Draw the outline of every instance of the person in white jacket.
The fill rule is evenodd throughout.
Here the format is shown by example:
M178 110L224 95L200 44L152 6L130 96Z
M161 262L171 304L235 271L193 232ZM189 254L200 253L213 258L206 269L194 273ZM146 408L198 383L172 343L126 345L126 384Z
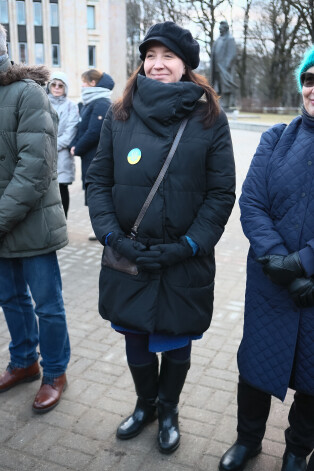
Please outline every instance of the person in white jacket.
M48 88L48 96L50 101L57 112L59 117L59 121L57 141L58 157L58 164L57 168L58 174L58 179L62 203L66 218L68 213L70 199L68 186L75 180L75 162L74 158L70 153L69 145L76 134L79 116L78 106L67 98L68 90L68 80L66 74L60 71L52 73Z

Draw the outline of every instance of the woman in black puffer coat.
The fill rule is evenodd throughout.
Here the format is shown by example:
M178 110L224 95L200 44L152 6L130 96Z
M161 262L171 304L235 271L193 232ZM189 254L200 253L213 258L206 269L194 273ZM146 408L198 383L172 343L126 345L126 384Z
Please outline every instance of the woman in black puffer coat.
M76 134L70 145L72 156L77 155L81 157L81 162L83 189L85 189L85 179L87 170L96 153L100 135L101 127L106 114L111 104L110 97L114 86L114 82L110 75L101 72L96 69L90 69L82 74L82 99L83 105L80 111L80 120Z
M235 170L228 120L219 107L218 97L205 78L191 71L199 65L199 46L188 31L171 22L152 25L140 47L142 64L129 79L123 97L109 111L103 124L98 151L88 171L86 179L88 202L92 224L96 235L103 245L107 245L136 264L139 270L137 275L126 274L105 266L101 268L99 307L101 315L110 321L115 329L125 335L127 360L133 377L138 398L134 413L120 424L117 431L118 438L127 439L136 436L148 422L155 418L157 404L159 424L158 444L161 452L170 453L179 446L178 407L179 398L190 364L191 341L201 336L211 323L215 269L214 248L223 232L235 200ZM189 120L171 164L140 225L136 242L127 237L150 190L167 156L181 122L187 116ZM163 352L160 373L156 352Z

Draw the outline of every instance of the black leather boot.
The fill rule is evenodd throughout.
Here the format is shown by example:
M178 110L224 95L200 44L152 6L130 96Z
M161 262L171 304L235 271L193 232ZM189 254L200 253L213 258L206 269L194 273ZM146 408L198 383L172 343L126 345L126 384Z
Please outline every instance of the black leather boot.
M228 449L222 457L219 464L219 471L243 471L249 459L255 457L260 453L262 448L261 445L249 447L235 442L232 447Z
M138 398L133 414L122 421L117 430L116 435L119 439L129 439L138 435L146 425L157 418L156 413L156 400L158 392L158 356L154 362L154 363L142 366L128 364L134 381L136 391Z
M283 457L283 462L282 466L281 471L306 471L307 468L306 459L305 457L296 456L296 455L286 449L284 454Z
M175 361L168 357L167 354L163 354L162 359L160 373L158 395L158 415L159 425L158 440L159 450L163 453L171 453L177 449L180 443L180 434L178 420L178 406L180 394L184 385L187 373L190 367L190 359L184 362Z

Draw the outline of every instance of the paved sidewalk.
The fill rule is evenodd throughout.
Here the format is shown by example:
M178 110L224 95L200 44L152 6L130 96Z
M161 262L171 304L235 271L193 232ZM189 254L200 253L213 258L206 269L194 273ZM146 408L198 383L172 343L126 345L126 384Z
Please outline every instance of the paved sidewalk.
M87 210L83 205L83 194L79 183L79 168L77 182L72 186L69 219L70 244L59 252L72 352L68 373L69 386L58 407L49 413L39 416L32 413L31 405L40 383L39 381L19 386L0 395L0 471L62 471L66 470L103 471L216 471L220 456L234 441L236 434L236 391L237 375L236 354L242 331L246 255L248 244L241 230L237 203L216 252L217 270L213 323L202 340L193 342L192 365L181 397L180 420L182 439L180 448L170 456L159 454L156 445L157 422L152 424L139 436L123 443L115 438L115 430L120 421L134 409L135 397L131 377L126 365L123 337L112 330L98 315L97 306L101 247L99 243L87 241L91 230ZM285 404L274 399L261 455L247 466L247 471L280 471L284 444L284 431L292 395L290 391ZM232 130L238 177L238 194L253 154L260 138L260 133L241 130ZM9 359L7 346L9 338L3 315L0 312L0 369L5 369Z

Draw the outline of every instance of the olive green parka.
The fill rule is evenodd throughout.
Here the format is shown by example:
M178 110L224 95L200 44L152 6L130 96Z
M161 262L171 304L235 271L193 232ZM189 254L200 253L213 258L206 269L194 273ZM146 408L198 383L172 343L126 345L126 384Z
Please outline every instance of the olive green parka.
M62 208L57 177L57 132L58 118L49 101L47 95L42 87L48 79L49 73L45 67L14 65L7 59L0 66L0 257L9 258L33 256L52 252L65 246L68 242L64 212Z

